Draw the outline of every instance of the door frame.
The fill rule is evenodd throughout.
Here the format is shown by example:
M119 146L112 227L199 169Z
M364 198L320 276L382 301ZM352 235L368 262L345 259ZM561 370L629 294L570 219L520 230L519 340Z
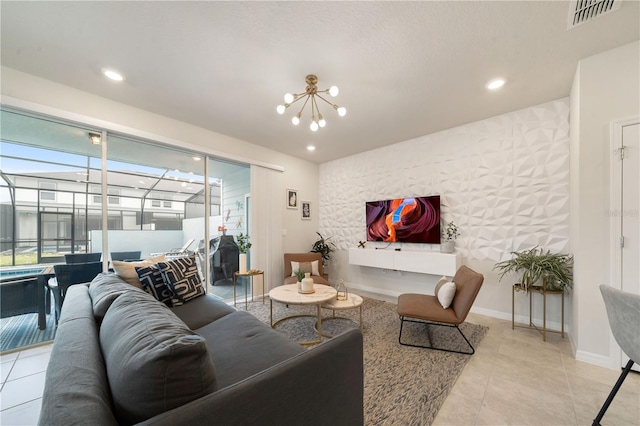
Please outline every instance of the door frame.
M44 261L43 252L45 238L43 235L44 230L43 223L43 217L47 215L62 215L69 216L71 220L71 238L58 238L58 228L56 231L56 237L54 240L46 239L46 241L51 241L70 240L70 245L71 253L75 252L75 233L74 224L75 216L73 212L39 211L37 217L38 222L37 224L38 240L37 249L37 260L38 264L43 263L51 263ZM58 257L53 257L49 259L55 262L62 260ZM55 224L59 224L58 220Z
M610 122L610 139L609 137L610 159L609 192L609 253L609 265L610 285L618 290L622 290L622 272L620 267L622 260L622 249L620 246L620 240L622 229L622 162L619 160L623 134L623 128L631 125L640 124L640 116L633 116L614 120ZM619 370L623 354L621 349L618 345L610 330L610 341L611 367Z

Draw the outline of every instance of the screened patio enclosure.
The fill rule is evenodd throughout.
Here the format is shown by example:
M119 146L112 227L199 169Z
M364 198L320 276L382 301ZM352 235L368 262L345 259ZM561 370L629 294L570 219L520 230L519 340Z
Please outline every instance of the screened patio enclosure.
M224 226L229 234L247 233L247 215L250 188L249 167L192 151L64 121L49 117L32 115L23 111L3 109L1 113L0 150L0 264L2 268L63 262L65 254L90 252L141 251L141 258L155 253L170 252L193 240L190 250L208 254L208 239L218 235L218 228Z

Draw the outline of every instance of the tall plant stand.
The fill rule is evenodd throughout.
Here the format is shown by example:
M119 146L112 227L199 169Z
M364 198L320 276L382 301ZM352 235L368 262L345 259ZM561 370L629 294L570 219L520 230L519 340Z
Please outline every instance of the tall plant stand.
M534 329L541 333L545 342L546 342L546 332L560 333L562 338L564 338L564 290L547 290L545 281L542 286L530 286L528 290L527 290L519 283L514 284L512 288L512 330L516 327ZM560 295L561 299L561 331L553 330L548 330L546 326L546 298L548 294L551 295ZM521 325L515 324L515 291L526 291L529 297L529 325ZM533 293L541 294L543 301L543 324L541 329L532 322L532 306Z

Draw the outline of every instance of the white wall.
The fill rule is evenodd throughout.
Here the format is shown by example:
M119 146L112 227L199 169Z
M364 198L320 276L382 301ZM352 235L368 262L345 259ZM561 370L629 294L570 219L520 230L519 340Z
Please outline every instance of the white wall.
M256 145L162 116L43 79L3 66L1 70L1 80L0 89L3 97L2 102L17 106L67 118L71 117L79 122L100 126L115 131L133 134L213 155L270 169L281 170L281 178L272 180L279 186L268 188L268 196L278 203L281 217L272 221L278 228L278 232L269 231L262 234L278 240L274 247L282 247L282 251L308 251L313 243L318 226L318 165ZM285 188L298 188L300 197L312 202L314 219L310 221L301 221L300 210L286 210L285 205ZM268 250L274 258L265 263L267 268L282 268L281 254ZM264 244L274 245L262 238L255 242L252 238L253 250L261 250ZM268 272L280 277L282 270ZM261 222L260 226L268 227L273 225ZM261 231L254 228L255 233ZM282 235L285 229L286 236Z
M609 178L611 157L609 136L610 124L613 120L640 115L640 41L580 60L571 93L572 118L571 135L572 165L571 184L571 245L576 257L575 261L574 276L576 290L573 295L574 343L576 347L576 358L614 368L620 367L616 352L611 350L611 338L605 308L598 288L599 284L609 284L611 275L609 221L611 216L607 214L609 199Z
M141 258L149 257L153 253L162 253L170 251L175 248L180 248L184 244L183 237L183 232L180 230L112 230L108 231L109 248L110 252L121 251L128 251L141 250ZM91 246L88 252L102 252L102 230L90 230L91 240ZM193 251L195 244L190 247Z
M330 277L345 279L352 287L394 296L404 292L431 292L439 277L348 265L348 249L357 247L358 241L365 240L365 202L410 196L441 195L443 221L455 220L462 236L455 243L464 263L485 275L485 282L474 307L474 311L511 319L511 284L517 282L515 277L498 282L492 266L513 251L539 246L557 252L567 252L569 248L569 102L567 98L529 108L323 164L320 168L321 231L333 237L339 248L329 266ZM560 298L549 297L548 318L553 328L560 328ZM526 296L518 294L516 313L523 317L529 312ZM403 244L402 250L439 250L439 246ZM367 247L386 246L381 243L367 243ZM534 311L537 318L541 317L539 311Z

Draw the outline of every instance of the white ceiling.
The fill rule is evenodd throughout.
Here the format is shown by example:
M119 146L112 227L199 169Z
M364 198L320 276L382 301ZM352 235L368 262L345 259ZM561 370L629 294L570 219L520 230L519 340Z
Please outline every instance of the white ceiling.
M59 2L15 2L3 0L0 4L2 65L282 152L320 163L567 96L579 59L640 39L640 10L638 1L624 1L619 10L567 31L568 1L491 2L487 1L461 2L163 2L159 1ZM321 90L337 84L341 93L334 101L349 111L343 119L327 106L319 105L328 125L314 134L308 128L311 112L307 108L297 128L289 122L297 107L280 116L275 110L285 92L303 92L305 75L317 74ZM102 67L112 67L124 73L127 80L116 85L99 74ZM498 92L488 92L483 86L497 76L507 78L507 85ZM318 149L310 154L305 147L313 143Z

